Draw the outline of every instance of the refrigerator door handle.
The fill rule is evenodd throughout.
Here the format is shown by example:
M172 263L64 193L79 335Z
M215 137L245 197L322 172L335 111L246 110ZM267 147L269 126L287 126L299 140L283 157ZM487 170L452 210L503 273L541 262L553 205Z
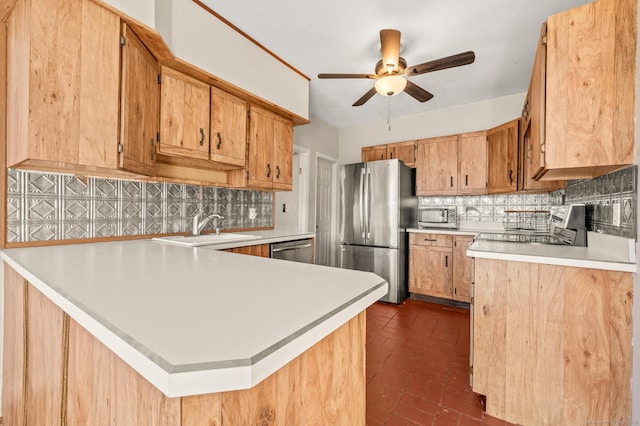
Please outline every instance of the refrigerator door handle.
M359 216L360 222L360 229L363 239L366 239L366 234L364 218L365 216L365 208L364 197L365 191L364 186L366 169L362 167L361 171L360 180L360 218Z
M371 216L371 212L370 199L371 201L370 193L371 169L367 168L367 172L365 184L365 209L366 239L371 238L371 232L370 234L371 226L371 222L370 224Z

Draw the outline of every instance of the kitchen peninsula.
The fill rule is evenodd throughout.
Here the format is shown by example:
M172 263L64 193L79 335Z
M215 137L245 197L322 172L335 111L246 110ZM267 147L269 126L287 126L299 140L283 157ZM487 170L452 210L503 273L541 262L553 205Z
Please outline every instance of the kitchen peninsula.
M68 424L252 424L267 419L285 424L365 424L365 309L388 291L386 282L374 274L228 253L208 247L189 248L145 240L10 249L1 253L5 264L5 368L3 380L3 413L6 424L21 424L25 414L31 424L54 424L62 420Z

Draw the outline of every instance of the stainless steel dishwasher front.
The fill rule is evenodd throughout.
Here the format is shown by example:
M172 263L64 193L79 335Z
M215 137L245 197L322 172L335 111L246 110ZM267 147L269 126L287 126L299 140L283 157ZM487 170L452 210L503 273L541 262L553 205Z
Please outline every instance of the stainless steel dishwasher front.
M270 251L270 258L278 259L308 263L314 263L314 254L313 239L311 238L297 240L280 242L271 244Z

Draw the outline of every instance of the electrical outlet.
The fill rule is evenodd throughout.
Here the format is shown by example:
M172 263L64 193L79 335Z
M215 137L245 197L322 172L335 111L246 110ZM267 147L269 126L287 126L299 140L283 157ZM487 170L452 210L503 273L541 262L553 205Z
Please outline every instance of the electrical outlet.
M251 220L255 220L257 217L256 209L252 207L250 207L249 210L249 219Z

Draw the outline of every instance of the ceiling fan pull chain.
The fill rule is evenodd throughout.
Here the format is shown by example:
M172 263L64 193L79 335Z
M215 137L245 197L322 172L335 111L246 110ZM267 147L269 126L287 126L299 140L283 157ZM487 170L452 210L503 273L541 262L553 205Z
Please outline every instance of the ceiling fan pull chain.
M390 103L391 101L391 97L387 97L388 106L387 109L387 118L388 130L390 133L391 129L390 117L391 107Z

